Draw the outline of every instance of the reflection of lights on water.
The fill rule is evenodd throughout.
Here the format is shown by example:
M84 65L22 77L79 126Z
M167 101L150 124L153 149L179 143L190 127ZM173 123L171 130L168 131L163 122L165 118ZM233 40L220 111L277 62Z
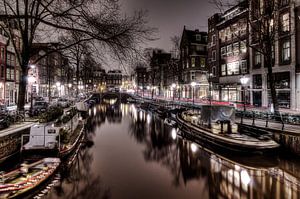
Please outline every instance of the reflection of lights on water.
M193 151L195 153L198 149L197 145L194 143L192 143L191 146L192 153Z
M96 115L97 110L95 106L93 109L93 114Z
M242 168L238 165L236 165L234 166L236 171L240 171L241 169Z
M147 114L147 124L150 124L151 122L151 118L150 114Z
M173 128L171 133L173 141L174 139L175 141L177 137L177 133L175 128Z
M222 165L222 160L214 155L212 155L210 159L211 164L211 168L213 172L218 173L221 171Z
M143 112L141 110L139 113L139 119L142 120L143 120Z
M251 179L247 171L246 170L242 170L241 173L241 180L243 184L247 186L249 183L250 183Z
M89 110L89 116L93 115L92 114L92 110L90 108Z

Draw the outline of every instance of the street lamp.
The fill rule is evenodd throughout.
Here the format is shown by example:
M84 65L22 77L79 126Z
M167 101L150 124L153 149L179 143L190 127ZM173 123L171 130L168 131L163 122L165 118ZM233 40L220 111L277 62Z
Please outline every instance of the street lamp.
M28 76L28 81L31 85L31 92L30 107L30 108L32 112L33 104L33 84L35 83L36 79L35 77L31 76L29 78Z
M244 76L244 74L242 78L240 78L241 85L242 83L243 96L243 100L244 114L246 110L246 97L245 93L246 95L245 90L246 92L245 85L248 83L249 79L249 78ZM241 123L243 123L243 115L242 113L241 119Z
M191 82L192 89L192 93L193 97L192 95L193 99L193 106L194 104L194 89L196 85L196 82Z
M172 96L173 94L172 98L173 96L173 103L174 101L174 96L175 98L174 91L175 93L176 84L174 82L171 86L172 90Z
M56 86L58 91L59 91L59 98L61 94L61 87L60 89L61 83L60 82L56 82Z

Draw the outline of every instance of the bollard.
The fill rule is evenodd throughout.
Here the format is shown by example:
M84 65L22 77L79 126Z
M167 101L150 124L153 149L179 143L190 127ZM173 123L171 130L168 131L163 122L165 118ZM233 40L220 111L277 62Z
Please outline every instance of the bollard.
M255 126L255 112L253 110L252 114L252 118L253 116L252 120L253 118L252 125Z

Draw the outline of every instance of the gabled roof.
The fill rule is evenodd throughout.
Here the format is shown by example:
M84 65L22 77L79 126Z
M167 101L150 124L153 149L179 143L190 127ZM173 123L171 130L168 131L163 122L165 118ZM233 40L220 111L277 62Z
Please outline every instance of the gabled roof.
M208 34L207 32L199 31L198 29L194 30L189 30L184 27L181 39L180 46L181 48L183 44L183 43L188 44L194 43L197 44L207 44L207 37L205 40L205 36L206 38ZM195 36L200 35L200 40Z

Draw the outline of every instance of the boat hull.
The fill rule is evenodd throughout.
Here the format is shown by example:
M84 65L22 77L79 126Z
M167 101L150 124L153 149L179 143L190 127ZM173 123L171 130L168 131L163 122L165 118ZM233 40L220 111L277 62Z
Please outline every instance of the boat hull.
M209 129L201 128L199 128L192 124L190 124L182 119L178 114L176 118L177 118L178 128L182 131L182 135L183 137L187 137L206 146L211 147L215 147L228 150L228 151L242 153L253 153L258 154L273 153L277 152L280 146L279 144L270 145L266 146L262 145L246 145L248 144L242 142L238 143L227 141L223 139L218 138L218 136L213 136L211 132L209 132Z

